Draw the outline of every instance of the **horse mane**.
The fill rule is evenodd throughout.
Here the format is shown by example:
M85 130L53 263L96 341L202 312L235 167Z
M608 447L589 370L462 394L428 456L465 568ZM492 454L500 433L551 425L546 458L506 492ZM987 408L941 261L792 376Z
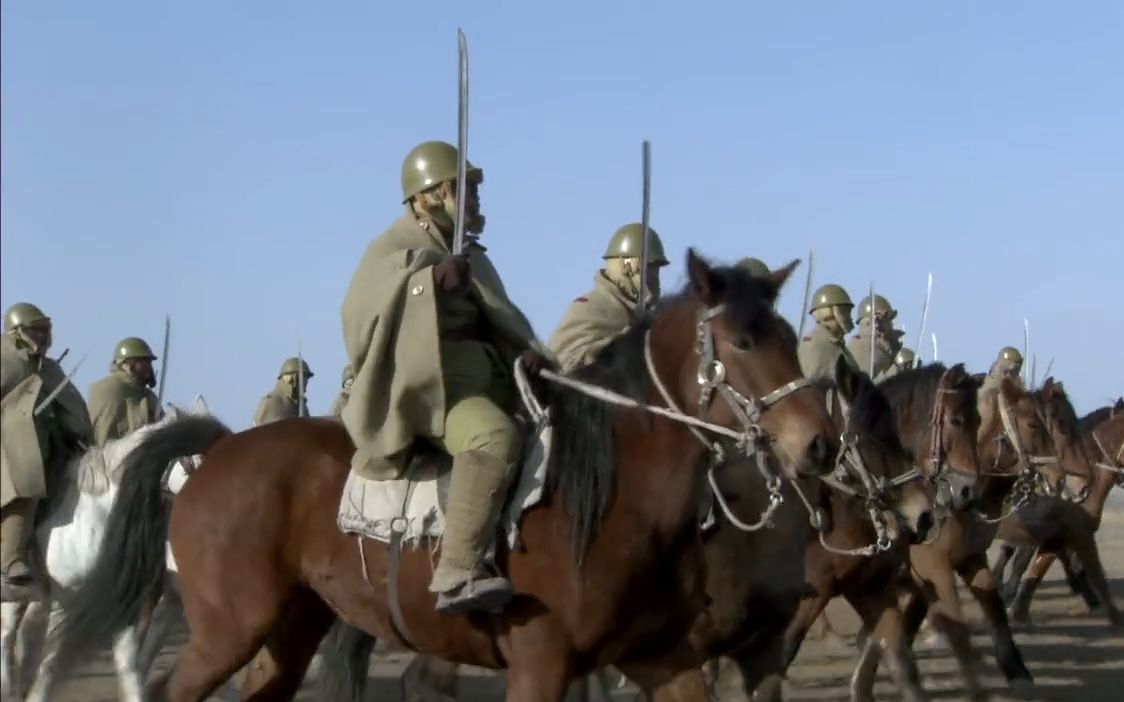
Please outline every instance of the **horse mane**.
M883 388L876 384L864 373L857 373L858 385L855 399L848 403L850 410L849 419L859 431L893 451L904 451L896 425L894 410Z
M908 369L881 382L879 386L890 403L898 425L912 417L930 417L941 380L948 371L948 389L957 390L976 387L976 377L968 374L962 363L949 368L939 363L932 363L918 368ZM976 415L978 422L978 408L975 391L964 394L956 411L970 417Z
M1121 400L1117 400L1113 405L1109 405L1096 409L1077 420L1079 429L1084 432L1089 430L1095 427L1101 423L1111 418L1121 411Z
M1045 387L1032 392L1036 399L1042 401L1047 410L1053 410L1053 418L1058 420L1062 425L1063 433L1073 437L1079 437L1084 433L1083 428L1072 404L1064 390L1058 382L1049 386L1049 393Z
M571 547L576 562L580 565L610 505L617 456L614 435L617 420L626 416L637 418L637 411L616 406L564 387L551 387L548 405L553 425L550 460L544 486L547 494L556 495L571 521ZM688 284L679 292L662 298L647 315L614 340L590 363L571 372L570 377L620 394L640 402L647 402L652 386L645 358L645 339L655 320L701 303ZM767 332L769 319L780 320L795 354L796 336L790 325L777 315L772 306L777 291L770 280L754 277L735 267L712 267L711 272L720 282L725 319L751 335ZM693 327L683 333L693 336Z

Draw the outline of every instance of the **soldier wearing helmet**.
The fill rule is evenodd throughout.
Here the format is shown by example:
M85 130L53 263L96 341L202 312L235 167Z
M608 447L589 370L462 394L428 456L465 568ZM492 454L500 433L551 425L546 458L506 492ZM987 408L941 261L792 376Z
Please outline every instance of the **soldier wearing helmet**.
M93 384L89 390L89 407L94 429L94 441L100 447L112 440L117 440L150 423L158 420L164 415L156 396L150 388L156 386L156 374L152 363L157 358L145 341L136 337L129 337L117 343L109 369L109 375Z
M991 366L985 380L985 385L997 384L1004 377L1008 377L1015 381L1021 386L1022 382L1021 373L1024 360L1023 356L1015 347L1005 346L999 352L996 359Z
M351 387L353 386L355 376L352 364L348 363L343 368L341 380L341 390L332 404L329 413L331 416L340 417L344 408L349 400Z
M2 397L0 487L0 596L3 601L25 601L41 597L45 591L30 567L33 558L29 551L38 506L49 497L47 488L72 457L86 449L91 439L92 428L86 403L55 360L46 357L52 341L52 322L37 306L27 303L17 303L8 309L4 318L4 333L0 341L0 391ZM43 404L56 390L60 390L47 404Z
M899 337L893 328L893 321L897 314L887 299L880 295L875 295L872 303L870 296L864 297L859 306L859 320L857 332L848 344L848 349L864 372L870 373L872 378L877 381L882 379L882 375L892 366L894 357L899 347L898 341ZM874 361L873 373L871 373L871 364L872 344Z
M836 359L841 355L857 370L861 369L845 345L844 339L854 326L852 319L853 304L847 292L840 285L828 284L816 289L808 312L817 323L811 334L803 339L798 348L798 356L803 374L809 379L834 381Z
M759 259L754 257L746 257L738 261L736 266L747 272L752 276L757 277L765 277L771 272L769 266Z
M452 471L441 551L428 590L437 594L437 610L447 613L502 609L513 593L509 581L483 563L522 453L523 436L513 418L519 402L512 371L517 358L533 378L550 358L524 314L512 302L479 237L485 228L478 195L484 172L468 162L464 209L465 246L461 252L453 251L458 150L447 142L431 141L420 144L408 153L402 165L403 215L369 245L350 282L341 310L345 348L355 370L355 381L341 418L357 449L352 461L351 482L400 479L419 439L452 456ZM364 534L364 520L349 518L341 507L339 525L345 531Z
M284 419L309 416L307 406L306 395L301 393L302 389L306 391L309 380L314 375L306 362L296 356L285 360L280 368L274 388L262 398L256 409L252 425L257 426ZM301 388L302 369L304 387Z
M635 321L641 282L640 258L643 239L642 223L631 223L620 227L611 238L602 257L605 263L595 275L593 290L573 300L547 345L566 372L589 363L615 339L629 329ZM654 229L649 229L649 261L647 267L645 285L649 296L648 305L657 300L660 294L659 270L668 264L662 242Z
M897 352L894 357L892 364L883 371L876 380L880 382L916 367L917 358L915 353L910 349L903 346Z

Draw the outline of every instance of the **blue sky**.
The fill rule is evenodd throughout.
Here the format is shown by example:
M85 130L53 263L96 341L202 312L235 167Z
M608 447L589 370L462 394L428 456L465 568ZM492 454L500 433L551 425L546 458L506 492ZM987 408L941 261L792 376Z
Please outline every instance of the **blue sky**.
M471 72L470 158L484 169L485 240L512 296L547 338L571 299L589 289L604 243L618 225L640 218L640 140L653 142L652 220L674 260L663 281L667 290L681 283L686 246L723 260L754 254L775 266L816 250L815 283L839 282L858 300L872 283L896 305L914 346L927 272L935 276L930 328L938 334L941 357L984 371L1000 346L1022 344L1022 319L1028 317L1040 371L1050 359L1081 411L1122 393L1119 278L1124 257L1124 5L1118 2L868 2L716 3L568 2L395 3L197 2L173 7L165 3L8 2L2 8L1 302L35 301L56 320L56 352L71 347L65 366L88 354L77 380L83 390L105 371L116 340L136 333L159 345L165 313L174 321L167 398L184 403L200 392L233 427L245 427L283 359L301 347L316 374L309 389L313 411L327 411L344 362L338 306L365 245L400 214L399 170L402 157L418 141L456 137L456 26L468 35ZM797 320L805 270L802 266L781 300L782 312Z

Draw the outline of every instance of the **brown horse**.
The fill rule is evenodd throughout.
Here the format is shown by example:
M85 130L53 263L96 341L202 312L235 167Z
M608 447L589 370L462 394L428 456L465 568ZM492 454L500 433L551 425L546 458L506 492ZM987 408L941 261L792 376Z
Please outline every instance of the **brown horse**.
M811 622L834 594L843 592L873 627L887 609L897 611L891 576L901 565L910 540L924 539L933 526L932 501L920 482L923 472L911 470L915 461L898 436L892 407L881 389L841 359L836 367L836 420L846 438L834 475L818 486L801 480L809 506L821 507L828 513L821 542L814 524L824 517L809 518L809 508L791 486L782 509L776 511L777 530L747 531L722 514L717 531L706 539L707 591L712 603L707 617L691 636L703 652L723 657L707 665L718 673L711 692L722 700L780 699L782 677ZM762 510L763 491L732 467L720 485L721 494L738 495L739 520ZM656 693L655 700L694 700L683 691L692 683L684 673L673 696L668 688ZM878 546L884 525L901 537ZM904 383L924 382L923 373L913 372Z
M949 641L962 672L966 692L972 699L987 699L979 680L978 657L971 646L969 631L956 589L956 574L962 578L981 607L989 625L999 666L1011 687L1022 693L1032 689L1033 679L1012 636L1006 613L988 565L986 552L997 531L1002 512L1010 501L1013 510L1025 508L1024 500L1031 499L1036 485L1044 483L1049 487L1065 477L1058 470L1087 476L1087 467L1074 447L1072 438L1059 431L1059 426L1043 424L1040 419L1047 391L1032 394L1010 379L1004 379L996 386L979 390L977 452L982 467L981 498L977 510L957 510L945 521L935 542L911 547L910 560L913 588L906 598L904 613L907 641L911 644L926 614ZM851 683L852 700L873 700L872 690L879 661L876 637L866 637Z
M1011 609L1011 620L1017 622L1029 622L1029 605L1037 586L1056 557L1061 556L1068 574L1074 572L1073 558L1081 564L1086 583L1113 627L1124 627L1124 619L1112 599L1094 535L1100 525L1104 505L1111 490L1124 475L1120 447L1124 445L1124 414L1109 420L1090 432L1082 432L1081 438L1093 465L1097 467L1087 500L1080 504L1057 499L1043 500L1001 523L998 538L1007 543L1038 547L1038 560L1022 580ZM1063 417L1067 407L1055 395L1056 414Z
M1037 582L1041 579L1057 557L1054 553L1044 553L1036 559L1037 545L1018 546L1005 543L1001 548L993 569L996 579L1002 582L1001 592L1005 602L1015 599L1022 577L1034 559L1037 576L1031 578ZM1059 555L1067 581L1074 593L1082 597L1091 610L1099 609L1100 602L1089 586L1087 577L1069 548ZM1086 434L1094 430L1103 423L1124 412L1124 398L1118 398L1114 404L1098 408L1078 420L1079 429ZM1116 473L1116 484L1124 488L1124 472L1113 471L1113 461L1120 462L1109 451L1106 455L1104 446L1086 440L1086 449L1100 469ZM1005 579L1003 573L1009 563L1010 569Z
M170 677L153 690L177 702L199 702L265 645L273 667L250 699L287 699L294 694L319 643L338 615L356 650L382 636L424 652L462 663L507 668L507 700L557 701L572 678L605 665L661 660L648 684L695 660L684 637L705 606L703 558L697 511L713 445L698 441L685 420L697 416L711 432L735 434L740 451L775 449L788 476L828 471L839 444L819 394L801 380L793 329L773 311L773 303L797 262L759 279L732 267L714 268L688 250L688 289L662 302L647 320L616 341L579 379L652 406L689 408L690 415L667 416L613 407L579 392L555 390L549 402L556 429L544 500L521 520L522 550L499 549L498 561L519 594L502 614L468 616L439 614L427 586L432 568L429 544L402 551L399 602L410 637L405 642L392 622L387 591L387 546L345 535L336 526L337 509L354 448L341 423L323 418L281 421L232 435L214 419L183 419L155 433L131 454L101 553L60 632L60 658L74 662L130 620L163 568L165 532L176 555L190 636ZM159 477L169 456L205 453L203 464L175 500L169 523L159 505Z

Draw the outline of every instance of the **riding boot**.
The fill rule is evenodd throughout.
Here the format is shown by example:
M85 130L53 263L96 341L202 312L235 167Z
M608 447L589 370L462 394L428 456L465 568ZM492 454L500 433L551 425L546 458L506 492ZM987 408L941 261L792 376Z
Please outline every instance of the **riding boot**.
M24 602L41 599L45 595L44 590L31 567L31 556L29 548L35 523L35 515L39 500L30 498L19 498L0 509L0 600L7 602Z
M462 613L474 610L500 611L513 594L509 581L504 577L487 573L481 561L497 530L498 522L514 467L485 452L473 450L454 455L445 526L438 562L429 589L438 594L436 607L439 612Z

